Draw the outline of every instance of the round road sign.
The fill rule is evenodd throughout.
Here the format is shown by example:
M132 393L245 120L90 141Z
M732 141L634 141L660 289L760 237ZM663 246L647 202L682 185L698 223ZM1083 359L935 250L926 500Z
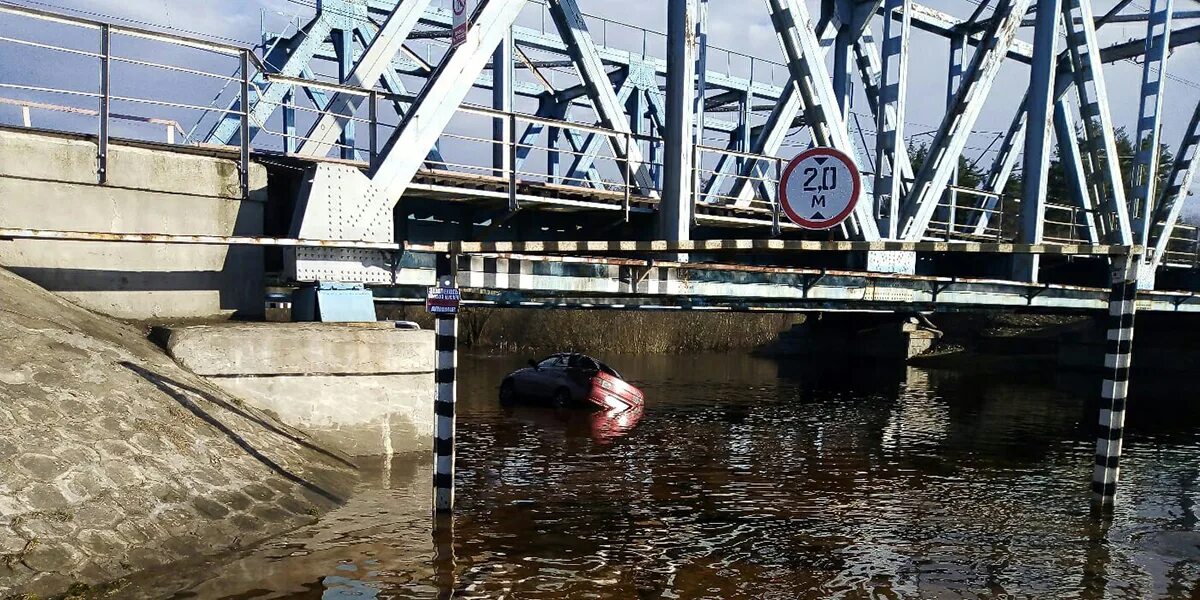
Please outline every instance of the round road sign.
M860 172L851 158L841 151L832 148L818 147L806 151L798 155L789 162L781 177L779 195L784 212L790 220L803 228L819 230L828 229L840 224L852 213L861 192Z

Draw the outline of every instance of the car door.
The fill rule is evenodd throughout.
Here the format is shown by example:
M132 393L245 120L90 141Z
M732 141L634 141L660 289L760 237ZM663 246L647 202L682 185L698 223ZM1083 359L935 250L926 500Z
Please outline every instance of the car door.
M530 388L527 394L534 397L545 399L551 398L560 385L560 381L564 375L566 366L566 357L562 355L553 355L540 362L536 371L532 373L530 380Z
M585 399L590 392L592 380L598 369L596 361L585 355L578 354L569 356L563 384L570 389L574 399L579 400Z

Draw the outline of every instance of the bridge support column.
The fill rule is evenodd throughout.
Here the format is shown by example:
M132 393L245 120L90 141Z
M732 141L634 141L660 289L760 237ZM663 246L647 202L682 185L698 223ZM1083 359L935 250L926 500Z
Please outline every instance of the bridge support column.
M1110 296L1105 359L1105 371L1099 415L1099 423L1092 488L1094 509L1109 510L1114 502L1119 474L1119 462L1122 451L1124 421L1130 369L1138 274L1141 257L1137 255L1114 258L1112 285Z
M672 67L668 72L667 90L664 164L665 170L664 193L659 212L659 229L663 239L671 241L689 240L693 208L693 139L694 133L695 61L697 53L697 41L694 33L696 10L695 0L668 0L668 56Z
M1020 225L1017 238L1021 243L1038 244L1043 241L1045 208L1048 190L1048 171L1050 160L1055 71L1061 4L1061 0L1038 1L1037 8L1033 55L1031 67L1031 81L1026 101L1028 114L1024 150L1024 186L1020 211ZM1040 255L1014 255L1013 279L1037 283L1040 263Z
M436 353L435 372L436 396L434 407L437 421L434 445L434 515L452 513L454 502L455 445L456 415L457 321L456 314L438 314L435 323L435 343ZM437 285L446 288L456 287L456 257L452 254L438 254L437 259Z

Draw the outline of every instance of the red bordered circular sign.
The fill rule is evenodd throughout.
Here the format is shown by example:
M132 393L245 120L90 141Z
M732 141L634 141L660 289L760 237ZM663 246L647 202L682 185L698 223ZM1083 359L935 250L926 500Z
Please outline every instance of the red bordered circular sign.
M806 151L793 158L785 168L780 181L779 197L783 211L792 222L805 229L822 230L834 227L844 221L853 211L858 201L862 186L860 173L852 158L835 148L818 147Z

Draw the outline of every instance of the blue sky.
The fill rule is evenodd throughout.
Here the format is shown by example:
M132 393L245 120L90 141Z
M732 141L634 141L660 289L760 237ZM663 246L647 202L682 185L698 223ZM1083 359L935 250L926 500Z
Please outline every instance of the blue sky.
M253 44L259 40L260 21L273 30L281 30L288 22L311 17L316 0L44 0L14 0L40 8L62 8L113 17ZM779 62L781 54L762 0L710 0L710 43L715 47L732 48L741 53ZM934 129L943 118L947 51L945 40L919 32L915 35L909 85L908 136ZM1200 94L1200 47L1176 50L1168 69L1177 79L1168 80L1165 107L1164 143L1176 146ZM1007 125L1026 86L1028 69L1011 63L1003 69L970 145L977 154ZM579 0L583 9L591 14L660 31L665 28L665 0ZM1140 67L1131 63L1119 63L1106 68L1114 117L1118 124L1132 125L1136 116ZM60 73L46 73L44 69L17 59L13 48L0 45L0 79L15 74L29 82L58 76L69 79L65 65ZM594 37L607 36L609 44L641 51L644 34L631 28L593 22ZM1120 24L1107 27L1101 35L1105 44L1128 40L1144 34L1143 24ZM749 61L714 50L709 67L746 73ZM965 18L974 7L968 0L927 0L924 4ZM645 36L651 54L661 55L662 39L652 34ZM538 26L539 11L532 9L523 14L524 25ZM11 122L16 114L8 107L0 107L0 121ZM1136 0L1126 12L1144 10L1148 0ZM1098 13L1112 5L1112 0L1096 0L1095 7ZM859 98L855 111L867 112L865 103ZM1200 4L1186 1L1179 8L1200 8ZM1025 28L1020 36L1028 41L1032 31ZM757 66L758 77L766 77L763 66ZM786 75L777 69L776 84ZM819 0L808 0L814 12ZM0 21L0 30L13 21ZM182 95L189 90L168 90ZM448 4L448 0L434 0L436 4Z

